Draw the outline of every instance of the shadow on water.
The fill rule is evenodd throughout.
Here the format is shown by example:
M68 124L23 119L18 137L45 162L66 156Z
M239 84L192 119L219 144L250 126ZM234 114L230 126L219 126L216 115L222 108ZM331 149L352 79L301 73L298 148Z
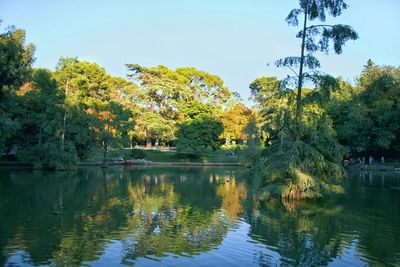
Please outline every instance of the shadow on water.
M74 172L12 171L0 170L0 265L24 264L31 265L69 265L76 266L84 264L151 265L157 264L182 265L222 264L260 266L283 265L295 266L354 265L400 265L400 175L386 173L351 172L346 182L346 194L336 198L323 201L312 201L283 202L276 200L260 202L257 197L257 182L239 169L129 168L93 169L78 169Z

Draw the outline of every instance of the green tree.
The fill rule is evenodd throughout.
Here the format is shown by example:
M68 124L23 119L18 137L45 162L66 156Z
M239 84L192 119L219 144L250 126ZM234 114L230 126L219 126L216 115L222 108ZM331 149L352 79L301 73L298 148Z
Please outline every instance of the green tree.
M62 59L58 65L60 70L57 74L58 80L63 87L66 95L65 106L65 116L63 123L68 122L64 127L65 139L73 142L81 158L88 154L95 147L103 147L103 160L105 163L109 146L114 145L118 145L127 143L128 132L133 128L131 109L128 105L131 97L126 90L130 83L108 75L103 68L94 63ZM127 100L121 100L127 96Z
M61 72L66 68L71 65L79 62L77 58L65 57L67 58L61 57L57 63L56 67L56 71L59 75L58 76L59 80L61 83L65 93L66 97L68 97L70 82L70 78L72 77L69 77L68 72ZM65 135L66 131L67 115L67 110L66 103L64 103L64 110L62 126L61 141L61 148L62 154L64 151Z
M0 33L0 156L11 144L7 144L12 137L18 132L20 125L17 119L13 118L10 112L16 107L15 97L15 93L24 83L28 81L31 74L31 65L34 60L33 56L35 48L33 44L25 44L25 31L14 27L8 27L5 32Z
M184 86L186 82L186 78L182 76L162 65L156 67L146 68L136 64L127 64L129 73L128 77L140 83L137 97L140 113L136 118L138 122L135 128L135 132L132 132L132 137L145 141L147 146L152 146L153 140L156 144L157 142L170 143L175 139L175 121L180 119L180 107L187 97L187 92Z
M316 0L299 0L299 8L291 10L286 20L290 25L297 26L299 22L299 16L304 16L302 29L296 36L302 39L300 57L287 57L276 61L277 66L285 66L292 70L296 76L285 80L279 89L275 90L277 98L283 100L283 105L289 107L289 114L281 115L276 118L283 117L283 126L269 145L262 153L262 171L265 177L264 182L264 189L268 194L286 199L317 198L332 192L343 192L340 183L344 173L341 163L343 150L337 142L331 119L326 109L332 91L338 87L337 80L328 75L321 75L312 70L320 67L320 62L312 55L318 51L328 53L331 41L336 54L342 53L342 47L346 41L358 39L358 35L350 26L344 25L309 24L310 21L318 20L324 23L327 15L339 16L347 6L344 1ZM284 93L290 84L294 84L298 87L293 90L296 97L285 97ZM303 85L306 80L311 81L316 87L310 92L303 92ZM307 73L306 69L312 72Z
M82 91L83 86L86 86L87 76L85 73L85 69L90 67L89 62L80 62L76 59L72 58L61 58L57 64L56 69L56 77L58 82L64 91L65 97L63 108L62 131L60 140L62 149L65 141L72 141L76 148L79 157L82 158L89 153L94 144L94 131L90 130L90 125L91 117L85 112L84 95Z
M214 115L213 107L209 105L203 104L197 101L190 102L185 108L183 112L185 116L183 123L179 124L178 127L176 145L178 151L187 152L195 155L195 156L204 151L208 148L217 149L220 145L218 137L223 131L223 125Z
M363 89L359 96L361 101L367 108L367 116L373 123L369 129L369 133L366 137L368 141L367 151L377 154L384 153L389 153L393 156L397 155L400 151L400 68L390 67L391 66L382 67L372 64L371 66L367 66L360 77L360 85Z
M92 116L91 125L95 132L95 137L98 145L103 146L103 166L107 166L107 157L108 149L111 145L118 146L122 144L128 144L128 137L127 133L129 128L134 125L129 124L130 111L126 109L121 105L112 100L106 100L95 98L86 98L87 109L86 112Z
M252 116L246 126L243 130L243 133L247 135L247 141L246 145L239 153L239 161L247 166L254 167L258 167L260 161L261 145L260 130L257 124L258 124L256 118Z
M36 168L40 168L63 169L75 166L77 158L75 150L72 144L68 143L64 154L61 150L59 144L61 128L62 105L64 100L64 95L50 71L45 69L34 69L32 77L32 82L27 84L19 89L16 93L18 97L17 100L17 108L13 111L15 117L21 121L21 128L14 140L21 146L18 156L23 160L32 162Z
M294 92L291 90L285 90L282 83L275 77L262 77L254 80L250 85L251 95L251 99L256 103L262 119L262 128L265 134L266 144L271 144L272 141L277 139L278 133L284 129L289 127L289 119L291 115L293 107Z
M135 64L126 64L129 72L128 77L129 77L139 82L140 84L144 108L146 108L151 112L159 113L165 117L174 118L177 114L173 112L177 107L177 101L186 97L185 89L183 86L183 77L170 70L164 66L161 65L156 67L148 68Z
M291 199L302 198L310 198L321 197L325 194L333 192L341 192L340 182L344 172L341 163L343 150L336 140L336 134L333 128L333 124L325 107L325 101L321 92L328 90L324 86L330 86L330 83L321 83L321 86L305 94L303 112L304 119L301 125L302 137L300 141L295 138L297 132L294 125L295 115L290 113L282 118L278 116L268 115L267 117L271 122L266 124L271 126L265 129L271 133L267 140L269 142L261 154L261 167L264 178L264 190L273 196L278 196ZM294 106L290 100L294 98L294 94L282 94L278 96L279 103L283 103L285 107L289 107L287 110Z
M34 45L30 43L25 46L25 31L14 27L8 27L6 32L0 34L0 101L2 98L4 91L15 90L25 82L30 75L31 69L31 65L34 60L33 56L35 49Z
M307 80L314 82L320 82L315 78L316 73L306 73L305 69L312 70L320 67L320 62L313 54L318 51L328 53L331 41L332 42L335 54L342 54L342 46L349 40L354 40L358 39L358 35L350 26L341 24L332 25L324 24L317 24L309 25L310 22L315 21L325 22L328 14L334 17L338 16L349 6L342 0L335 1L329 0L299 0L299 8L292 9L286 19L287 23L292 26L299 26L299 16L303 16L302 29L297 33L296 37L301 39L301 47L300 56L296 56L286 57L277 61L277 66L284 66L289 68L295 73L297 82L296 111L295 120L297 128L296 138L300 139L300 133L302 114L302 90L304 82ZM294 70L298 67L298 71Z
M207 103L216 105L220 105L226 103L232 95L232 93L228 88L224 86L224 82L220 77L216 75L210 74L204 71L198 70L194 68L178 68L175 72L181 75L187 79L186 87L189 92L189 101L198 100Z
M175 139L175 121L165 119L160 115L156 113L149 112L145 112L138 118L135 127L134 135L137 139L146 141L146 146L151 147L153 139L157 142L162 142L164 143L169 142Z
M349 147L353 153L364 155L369 154L373 154L377 156L385 155L395 157L400 150L400 134L399 121L400 111L399 107L400 91L400 68L388 66L379 66L369 60L358 80L357 84L354 88L348 85L343 87L341 94L335 94L329 110L335 123L335 127L338 133L339 141Z

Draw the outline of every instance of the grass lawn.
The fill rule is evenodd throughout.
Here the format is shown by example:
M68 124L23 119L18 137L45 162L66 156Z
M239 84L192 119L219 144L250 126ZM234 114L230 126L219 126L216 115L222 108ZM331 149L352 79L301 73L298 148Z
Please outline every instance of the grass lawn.
M186 162L191 163L189 162L206 163L237 163L237 158L232 156L228 156L216 154L215 155L207 153L206 155L201 155L196 158L191 157L187 157L187 155L175 152L162 151L156 150L146 150L146 155L145 159L156 162Z
M156 150L143 150L146 154L145 160L156 162L170 162L203 163L238 163L237 157L231 156L225 156L224 151L208 151L196 158L189 157L185 154L180 153L176 152ZM130 159L129 155L130 149L111 149L108 154L108 158L112 159L122 157L126 159ZM84 161L91 162L98 162L102 161L102 150L101 149L97 150L93 150L90 154Z

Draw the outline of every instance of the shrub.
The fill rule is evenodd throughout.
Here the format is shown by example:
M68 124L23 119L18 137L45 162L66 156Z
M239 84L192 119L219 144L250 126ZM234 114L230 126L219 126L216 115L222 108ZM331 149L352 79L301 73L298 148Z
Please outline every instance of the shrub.
M143 159L147 156L146 152L140 149L132 149L130 152L130 157L134 159Z
M61 151L60 146L58 142L49 142L47 143L39 144L27 147L21 150L17 155L20 160L27 161L32 163L35 169L49 169L60 170L71 169L75 168L78 160L77 154L74 145L70 142L66 142L64 152Z

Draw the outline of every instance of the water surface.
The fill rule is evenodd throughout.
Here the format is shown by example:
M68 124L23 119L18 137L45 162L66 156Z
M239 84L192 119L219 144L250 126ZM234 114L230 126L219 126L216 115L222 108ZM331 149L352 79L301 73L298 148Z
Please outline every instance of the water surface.
M88 168L70 172L55 172L11 170L0 170L0 266L38 266L42 265L95 266L286 266L400 266L400 174L358 172L350 173L346 183L346 194L335 199L313 202L283 202L277 201L261 202L257 200L255 184L244 169L156 168L116 168L106 169Z

